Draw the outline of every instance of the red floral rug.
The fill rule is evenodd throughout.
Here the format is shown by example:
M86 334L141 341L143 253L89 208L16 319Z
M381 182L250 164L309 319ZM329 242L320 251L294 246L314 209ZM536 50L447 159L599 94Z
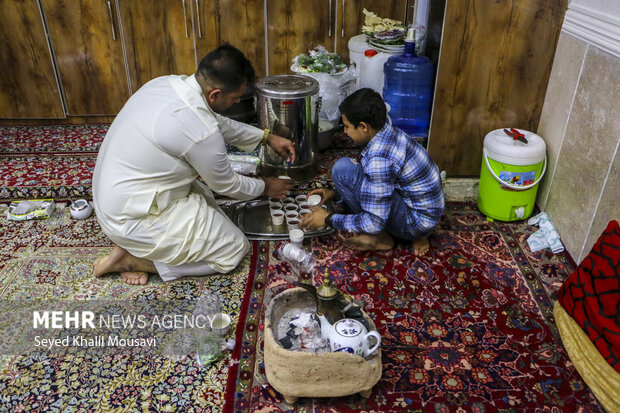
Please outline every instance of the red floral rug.
M383 376L367 400L358 395L326 399L300 399L295 406L288 405L283 398L266 380L263 358L263 318L266 307L273 296L299 282L310 281L294 273L289 264L278 260L274 244L259 247L258 268L266 268L256 272L247 316L234 398L234 412L396 412L400 411L457 412L560 412L569 411L598 412L602 410L572 365L559 340L552 313L552 306L560 279L565 279L574 268L566 256L529 252L525 239L536 229L523 223L488 223L472 204L449 204L444 217L431 239L432 249L428 255L418 258L407 247L380 253L356 253L346 249L341 241L345 235L324 236L306 244L320 260L312 282L319 283L326 267L340 289L365 302L366 308L382 336Z
M92 199L91 183L98 150L110 125L64 125L62 126L0 126L0 202L21 199L52 198L56 200L84 199ZM332 148L319 156L319 176L314 184L327 185L328 167L336 158L344 155L353 156L359 152L348 137L340 131L334 135Z
M108 125L72 125L64 126L0 127L0 200L43 198L65 199L92 198L91 183L98 149L108 129Z
M525 239L538 228L522 223L488 223L473 204L451 203L431 240L432 251L421 259L405 247L382 253L355 253L343 247L344 234L334 234L306 241L305 247L312 250L319 262L313 281L293 272L289 263L278 260L276 242L253 242L253 250L233 273L164 283L153 277L146 286L127 286L116 276L94 279L91 275L93 259L109 251L111 244L102 234L94 217L84 221L72 221L66 209L59 209L51 220L15 223L0 215L0 300L22 300L27 298L83 300L109 298L138 299L198 297L206 288L226 292L226 309L234 318L237 347L221 361L201 371L190 354L178 361L156 356L97 358L67 358L42 355L20 356L0 355L0 411L100 411L277 412L471 412L524 412L602 411L567 357L554 326L552 304L563 281L575 269L566 254L530 253ZM294 406L286 404L281 395L266 382L262 351L264 310L274 295L303 281L318 284L326 267L339 288L364 302L382 337L383 376L367 400L358 395L326 399L302 399ZM90 185L97 149L108 126L80 126L72 127L0 128L0 199L44 197L90 197ZM320 156L321 173L314 184L329 185L329 167L338 157L358 155L346 138L337 135L334 147Z

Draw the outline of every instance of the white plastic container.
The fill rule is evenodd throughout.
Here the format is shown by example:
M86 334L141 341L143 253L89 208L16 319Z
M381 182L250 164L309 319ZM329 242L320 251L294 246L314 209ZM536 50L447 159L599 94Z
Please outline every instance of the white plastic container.
M307 201L308 204L311 208L320 204L322 199L321 195L315 194L308 196Z
M367 87L371 88L381 94L384 83L384 74L383 67L388 58L396 54L400 54L404 53L404 47L392 50L383 50L370 46L366 41L366 35L363 34L351 37L348 43L349 53L351 63L355 64L358 72L358 77L356 83L356 89ZM373 50L373 56L365 56L366 50Z
M285 215L284 216L284 211L280 210L272 210L271 215L273 225L277 225L275 226L281 225L284 223Z
M351 37L348 43L350 62L354 64L358 72L358 77L356 80L356 89L360 89L360 80L361 74L360 74L362 59L364 55L364 51L369 48L366 42L366 36L362 34L355 36Z
M381 95L385 81L384 64L391 56L398 54L402 54L402 52L393 52L379 51L370 47L364 52L364 56L362 60L360 72L360 88L371 88Z
M290 229L289 234L289 238L292 244L296 246L301 247L303 243L304 238L304 234L303 230L299 229Z

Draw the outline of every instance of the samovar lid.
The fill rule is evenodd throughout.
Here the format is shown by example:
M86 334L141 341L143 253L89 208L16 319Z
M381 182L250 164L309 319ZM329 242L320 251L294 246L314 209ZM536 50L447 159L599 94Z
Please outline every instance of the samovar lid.
M268 76L260 79L256 84L256 89L258 94L268 97L282 99L296 99L311 96L319 92L319 83L311 77L297 74L293 75L280 75Z

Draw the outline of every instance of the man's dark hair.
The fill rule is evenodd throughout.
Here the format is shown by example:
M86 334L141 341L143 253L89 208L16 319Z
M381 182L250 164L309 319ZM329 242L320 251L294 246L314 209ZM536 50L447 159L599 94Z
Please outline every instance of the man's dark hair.
M225 43L207 54L200 62L197 72L210 87L222 89L225 92L232 92L237 90L245 84L251 86L255 81L256 77L254 69L250 61L244 55L241 51L228 43Z
M356 91L344 99L339 106L340 111L355 128L359 127L360 122L365 122L371 126L374 130L380 130L385 125L387 113L385 104L381 96L376 92L369 88L364 88Z

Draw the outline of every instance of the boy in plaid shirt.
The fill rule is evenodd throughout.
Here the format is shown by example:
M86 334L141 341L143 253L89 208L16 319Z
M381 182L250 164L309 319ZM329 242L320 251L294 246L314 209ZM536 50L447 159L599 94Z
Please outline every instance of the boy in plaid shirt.
M338 230L353 232L358 234L346 240L346 245L357 250L391 250L396 244L395 239L410 240L416 255L424 255L429 249L428 235L439 221L444 209L444 196L439 170L425 149L405 133L386 122L386 106L380 95L371 89L366 88L356 91L341 103L340 108L345 133L358 145L367 145L361 154L361 162L348 158L341 158L333 165L332 174L335 190L322 188L313 190L309 194L320 194L323 203L332 200L345 205L348 213L329 213L322 208L317 208L303 219L302 226L308 229L314 229L329 225Z

